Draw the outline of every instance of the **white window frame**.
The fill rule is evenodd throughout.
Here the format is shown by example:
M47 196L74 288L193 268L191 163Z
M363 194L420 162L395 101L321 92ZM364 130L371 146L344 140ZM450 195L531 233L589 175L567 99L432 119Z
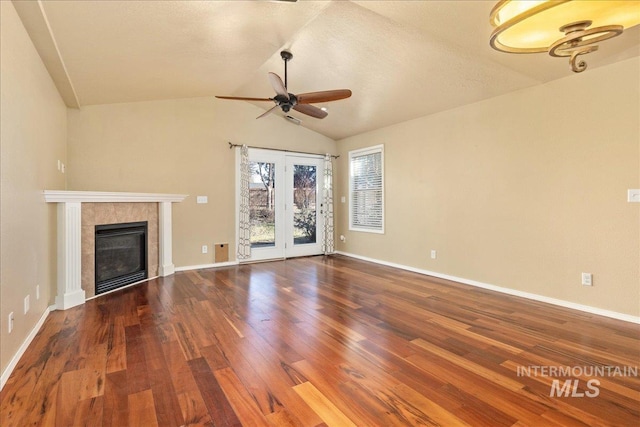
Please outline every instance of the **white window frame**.
M384 145L377 145L360 149L349 151L349 230L352 231L364 232L380 234L384 234L385 230L385 194L384 151ZM353 202L353 158L378 153L380 153L382 177L381 182L382 205L381 212L381 228L374 228L355 226L354 227L352 214L354 209Z

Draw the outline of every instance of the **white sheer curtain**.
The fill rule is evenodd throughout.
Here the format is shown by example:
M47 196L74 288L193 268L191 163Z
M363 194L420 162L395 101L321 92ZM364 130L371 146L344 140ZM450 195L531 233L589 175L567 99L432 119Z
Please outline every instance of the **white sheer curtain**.
M323 209L324 225L323 234L322 249L325 254L329 254L334 253L335 249L334 244L334 228L333 205L333 173L332 156L326 153L324 161L324 174L323 197Z
M238 260L250 259L251 255L250 228L250 222L249 199L250 195L249 191L250 171L248 155L248 147L244 144L240 149L240 189L239 212L239 223L237 249L237 256Z

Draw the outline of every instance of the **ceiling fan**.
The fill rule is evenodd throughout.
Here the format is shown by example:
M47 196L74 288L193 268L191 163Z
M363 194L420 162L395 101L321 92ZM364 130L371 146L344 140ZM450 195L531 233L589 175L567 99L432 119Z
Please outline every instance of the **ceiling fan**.
M274 101L276 105L256 118L260 118L269 114L279 107L287 114L291 109L315 118L322 119L328 115L328 112L309 104L316 103L323 103L348 98L352 95L351 90L347 89L332 90L306 93L296 95L287 91L287 62L291 60L293 56L289 51L281 51L280 54L284 62L284 84L280 77L276 74L271 72L268 73L269 82L277 94L272 98L237 97L229 96L216 96L216 98L225 99L251 101Z

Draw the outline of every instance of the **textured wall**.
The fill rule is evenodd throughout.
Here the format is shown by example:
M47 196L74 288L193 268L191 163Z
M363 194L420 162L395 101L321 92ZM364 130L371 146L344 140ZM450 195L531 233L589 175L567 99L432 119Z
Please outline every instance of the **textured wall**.
M0 83L1 87L0 122L1 157L0 202L1 236L0 267L0 371L4 373L11 360L54 298L56 282L56 205L45 203L42 191L46 189L65 189L64 175L57 170L57 160L66 161L66 109L49 75L31 42L11 2L3 0L0 4L1 33L0 38ZM7 321L10 312L15 312L14 332L8 334ZM30 295L30 310L24 315L23 302L26 295ZM41 297L36 299L36 288L39 284Z
M264 111L245 102L224 101L213 98L186 99L89 106L79 110L69 110L68 147L68 190L148 192L191 195L182 202L173 204L173 259L176 267L214 263L213 243L229 243L230 258L235 260L235 152L229 149L228 142L258 146L323 153L336 151L335 141L288 122L278 115L254 119ZM196 204L196 195L208 196L208 204ZM201 254L201 245L209 245L209 253Z
M386 234L380 235L348 231L348 204L335 203L338 213L337 233L347 235L346 243L338 243L338 250L405 265L636 316L640 315L640 204L626 202L627 188L640 188L640 60L636 58L565 77L553 82L339 141L339 179L336 196L348 196L348 150L380 144L385 144ZM581 272L592 272L594 285L590 288L580 285ZM438 251L437 260L429 259L432 248Z

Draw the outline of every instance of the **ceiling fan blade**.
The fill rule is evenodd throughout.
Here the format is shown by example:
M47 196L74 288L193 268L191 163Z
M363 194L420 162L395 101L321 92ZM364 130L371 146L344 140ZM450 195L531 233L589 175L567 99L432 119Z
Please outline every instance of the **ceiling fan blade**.
M271 113L277 108L280 106L276 105L275 106L271 108L262 114L255 118L257 119L261 118Z
M327 112L320 109L312 105L298 104L291 107L295 110L299 112L310 116L316 118L321 119L325 118L328 114Z
M223 99L234 100L255 101L273 101L273 99L271 98L263 98L243 97L223 96L215 96L216 98Z
M304 104L319 103L339 100L342 99L349 98L352 94L351 90L345 89L338 90L332 90L316 92L305 93L297 95L298 104Z
M289 100L289 95L285 86L280 77L276 74L272 72L268 73L269 80L273 88L277 94L282 96L286 98L286 100Z

